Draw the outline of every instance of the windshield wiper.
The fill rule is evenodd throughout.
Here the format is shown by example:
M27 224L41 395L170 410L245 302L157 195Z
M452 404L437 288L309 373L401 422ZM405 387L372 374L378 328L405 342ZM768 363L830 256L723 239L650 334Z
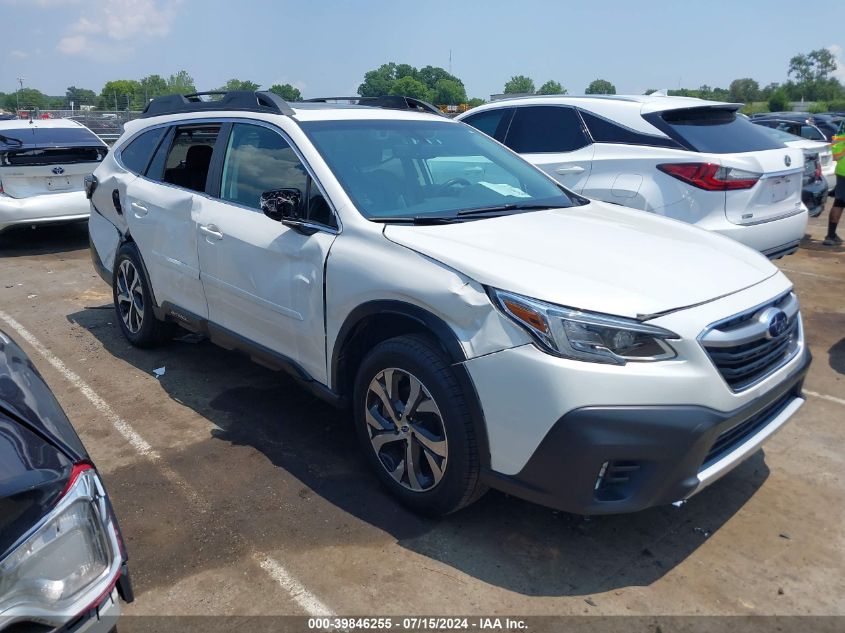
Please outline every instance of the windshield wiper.
M7 144L12 143L16 143L20 146L24 145L23 141L17 138L11 137L5 136L7 135L0 134L0 142L7 143Z
M517 210L518 211L553 209L556 208L568 208L569 205L541 204L528 203L522 204L512 203L503 205L475 208L459 211L456 215L461 217L477 215L484 215L492 213L498 213Z
M372 221L386 224L389 223L421 225L428 225L447 224L461 221L460 218L445 216L400 216L396 217L376 217L370 218Z

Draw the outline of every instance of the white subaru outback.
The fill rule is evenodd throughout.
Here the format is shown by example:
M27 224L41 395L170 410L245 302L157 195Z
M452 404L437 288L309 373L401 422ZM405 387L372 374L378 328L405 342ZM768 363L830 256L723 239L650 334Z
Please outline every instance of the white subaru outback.
M119 325L130 343L146 347L162 341L174 323L292 374L306 387L333 404L351 406L360 443L379 478L399 500L418 511L440 515L462 508L491 486L552 507L584 514L627 512L689 498L752 454L803 405L802 383L809 364L797 299L787 278L762 255L730 239L675 221L579 197L486 135L465 124L414 111L320 103L287 103L268 93L232 92L213 102L196 95L163 97L152 101L141 119L131 122L111 153L86 183L92 206L90 229L94 265L112 286Z

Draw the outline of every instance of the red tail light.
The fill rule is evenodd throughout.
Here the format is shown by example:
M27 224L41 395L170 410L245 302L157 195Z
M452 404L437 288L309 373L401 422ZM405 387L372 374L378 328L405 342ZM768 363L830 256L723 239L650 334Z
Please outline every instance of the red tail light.
M710 191L721 191L745 189L750 189L760 180L761 174L735 168L723 167L719 165L710 163L678 163L676 164L661 164L657 166L661 171L680 180L702 189Z
M80 462L73 464L69 479L61 495L62 498L73 486L82 473L88 470L92 470L94 468L91 464L83 462Z

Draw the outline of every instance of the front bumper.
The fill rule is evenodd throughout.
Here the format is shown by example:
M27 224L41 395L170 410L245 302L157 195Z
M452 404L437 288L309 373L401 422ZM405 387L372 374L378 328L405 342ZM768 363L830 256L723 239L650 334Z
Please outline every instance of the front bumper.
M509 476L490 470L484 473L485 482L492 487L539 504L578 514L603 514L632 512L689 498L731 470L752 454L791 417L804 402L800 392L810 363L810 352L805 352L800 363L780 385L762 397L734 411L722 412L702 406L631 406L585 407L571 411L557 421L519 473ZM707 457L720 435L732 430L740 437L724 452Z
M0 194L0 231L16 225L29 225L83 221L89 217L90 211L90 205L83 190L57 193L46 194L24 198L15 198Z

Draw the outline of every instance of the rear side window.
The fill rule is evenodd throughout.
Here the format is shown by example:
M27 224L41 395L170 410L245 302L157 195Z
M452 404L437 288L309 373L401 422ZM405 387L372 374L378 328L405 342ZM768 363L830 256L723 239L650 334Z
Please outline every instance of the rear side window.
M587 111L581 110L581 115L594 141L606 143L678 148L682 147L678 142L670 138L639 132Z
M186 126L177 128L165 162L163 177L164 182L200 192L205 191L213 149L220 130L220 124L215 125L202 125Z
M507 134L505 143L518 153L548 153L569 152L588 145L589 141L584 132L580 118L573 108L564 106L529 106L517 108Z
M463 121L484 133L500 141L504 139L505 133L507 130L507 125L513 112L514 108L500 108L489 110L467 117Z
M781 144L736 111L709 107L672 110L644 115L646 119L660 129L696 151L711 153L737 153L781 149Z
M806 139L813 140L824 141L825 139L824 135L815 127L811 125L801 125L801 136Z
M167 128L157 128L145 132L137 137L121 150L120 157L122 164L131 172L137 174L144 174L148 166L153 153L165 132Z

